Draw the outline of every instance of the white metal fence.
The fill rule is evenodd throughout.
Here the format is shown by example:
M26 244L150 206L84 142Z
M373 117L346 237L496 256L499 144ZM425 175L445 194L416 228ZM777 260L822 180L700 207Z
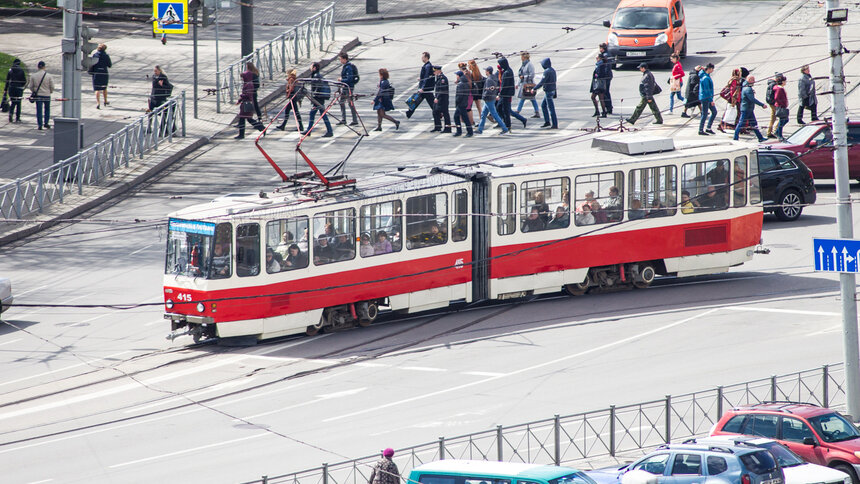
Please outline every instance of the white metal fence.
M815 369L761 379L733 385L646 402L551 418L449 438L441 437L436 441L396 450L395 459L402 476L406 477L411 469L423 463L443 459L470 459L562 465L652 448L665 443L705 435L721 416L724 409L767 401L787 401L811 403L822 406L839 408L845 406L844 365L834 364ZM379 458L379 453L368 456L293 473L263 478L244 484L366 484L373 466Z
M260 80L262 85L275 79L275 73L286 73L287 67L298 63L301 58L309 59L314 49L322 49L328 41L335 40L334 2L326 8L283 33L246 56L216 73L216 112L221 113L221 102L234 104L242 90L243 84L241 76L247 62L253 62L260 72Z
M63 203L65 195L82 194L84 187L102 184L107 179L114 176L115 170L132 165L149 153L158 149L160 144L173 141L174 136L185 136L185 93L184 91L149 113L143 115L114 134L66 159L26 177L18 179L0 187L0 215L5 220L22 219L36 212L41 212L50 204ZM0 222L1 231L10 222Z

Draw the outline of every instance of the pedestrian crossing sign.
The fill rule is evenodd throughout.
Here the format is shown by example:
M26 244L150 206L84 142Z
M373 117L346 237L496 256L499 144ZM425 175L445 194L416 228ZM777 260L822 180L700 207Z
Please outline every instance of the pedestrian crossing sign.
M153 14L154 18L153 25L153 32L159 34L188 34L188 0L172 0L168 1L160 0L154 0L153 5Z

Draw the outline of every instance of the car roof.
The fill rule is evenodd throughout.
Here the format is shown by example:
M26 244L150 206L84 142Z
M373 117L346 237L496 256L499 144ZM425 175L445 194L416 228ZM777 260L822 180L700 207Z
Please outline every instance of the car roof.
M693 439L699 444L709 445L718 444L742 444L756 446L765 446L765 445L778 442L772 439L762 437L742 435L716 435L712 436Z
M812 417L836 412L832 409L821 407L813 404L793 402L764 402L758 404L736 407L731 410L735 413L763 413L767 412L771 413L792 414L805 417Z
M677 0L621 0L616 8L639 7L667 7Z
M666 444L659 446L655 452L663 450L680 451L717 452L717 453L743 455L752 452L756 452L762 449L738 446L728 442L724 444L721 443L717 445L706 443L700 443Z
M569 475L579 471L573 468L557 466L522 463L501 462L470 460L441 460L424 464L414 468L413 473L429 472L438 473L475 474L488 477L507 477L530 478L549 480Z
M770 145L766 145L759 148L759 155L774 154L784 155L789 157L796 158L797 154L791 150L785 149L771 148Z

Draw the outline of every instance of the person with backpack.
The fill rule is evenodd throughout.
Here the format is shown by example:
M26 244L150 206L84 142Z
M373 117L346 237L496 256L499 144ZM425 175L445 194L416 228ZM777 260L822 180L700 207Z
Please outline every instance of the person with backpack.
M654 99L655 95L661 93L662 89L658 86L649 68L648 64L643 62L638 65L639 70L643 73L639 86L641 98L640 102L635 109L631 117L627 119L628 124L635 124L647 104L656 120L654 124L663 124L663 119L659 109Z
M765 99L766 104L770 107L771 113L766 138L776 138L774 128L777 119L776 112L774 88L777 84L778 80L781 75L780 73L775 73L774 77L768 80Z
M308 136L314 125L314 120L317 113L321 113L322 118L327 130L323 137L333 137L332 127L325 111L325 105L330 97L331 91L329 84L324 79L320 71L320 63L314 62L311 68L311 99L313 106L309 114L309 118L307 130L302 133L304 136Z
M684 109L681 115L682 118L690 118L686 111L694 109L697 106L699 106L700 115L702 112L701 102L699 100L699 81L700 83L699 73L702 69L702 66L698 65L690 72L687 79L686 98Z
M394 89L389 80L389 74L388 70L384 68L380 68L378 72L380 80L378 84L378 88L376 96L373 101L373 108L377 113L377 128L373 131L382 131L382 120L387 119L395 124L395 130L399 129L400 122L395 119L391 116L386 114L386 112L394 109L392 101L394 94Z
M107 98L107 92L109 81L109 69L113 66L110 58L106 51L107 45L103 43L98 46L97 50L92 57L94 64L90 67L89 71L92 75L92 83L97 102L97 110L101 105L99 97L100 92L105 107L109 105Z
M20 123L21 103L24 93L24 89L27 84L27 77L21 65L20 59L15 58L6 76L6 89L4 92L4 99L8 91L10 103L9 114L9 122L13 123L13 112L16 123Z
M297 71L293 68L289 73L286 82L285 89L285 93L287 100L287 104L284 110L284 121L275 128L284 132L291 112L295 114L299 132L304 131L302 119L300 112L300 106L302 99L304 90L297 78Z
M352 116L352 121L351 126L355 126L359 125L356 110L354 103L354 90L355 86L360 79L356 66L349 61L349 55L345 52L341 52L338 57L342 66L341 75L338 80L347 85L340 88L340 92L339 103L342 116L341 120L336 124L341 125L346 125L346 105L349 105Z

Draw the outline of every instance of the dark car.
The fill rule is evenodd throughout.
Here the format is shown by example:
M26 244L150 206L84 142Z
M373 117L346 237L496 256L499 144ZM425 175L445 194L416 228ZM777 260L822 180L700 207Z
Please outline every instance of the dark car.
M771 143L767 145L777 149L787 149L799 155L801 159L818 179L834 179L834 154L832 133L830 124L824 121L819 121L802 126L787 138L786 142ZM849 177L860 181L860 122L854 121L849 121L847 134L849 169Z
M814 203L816 199L816 191L811 170L791 151L771 148L771 144L758 151L758 162L764 211L773 213L782 221L792 221L799 218L805 205Z

